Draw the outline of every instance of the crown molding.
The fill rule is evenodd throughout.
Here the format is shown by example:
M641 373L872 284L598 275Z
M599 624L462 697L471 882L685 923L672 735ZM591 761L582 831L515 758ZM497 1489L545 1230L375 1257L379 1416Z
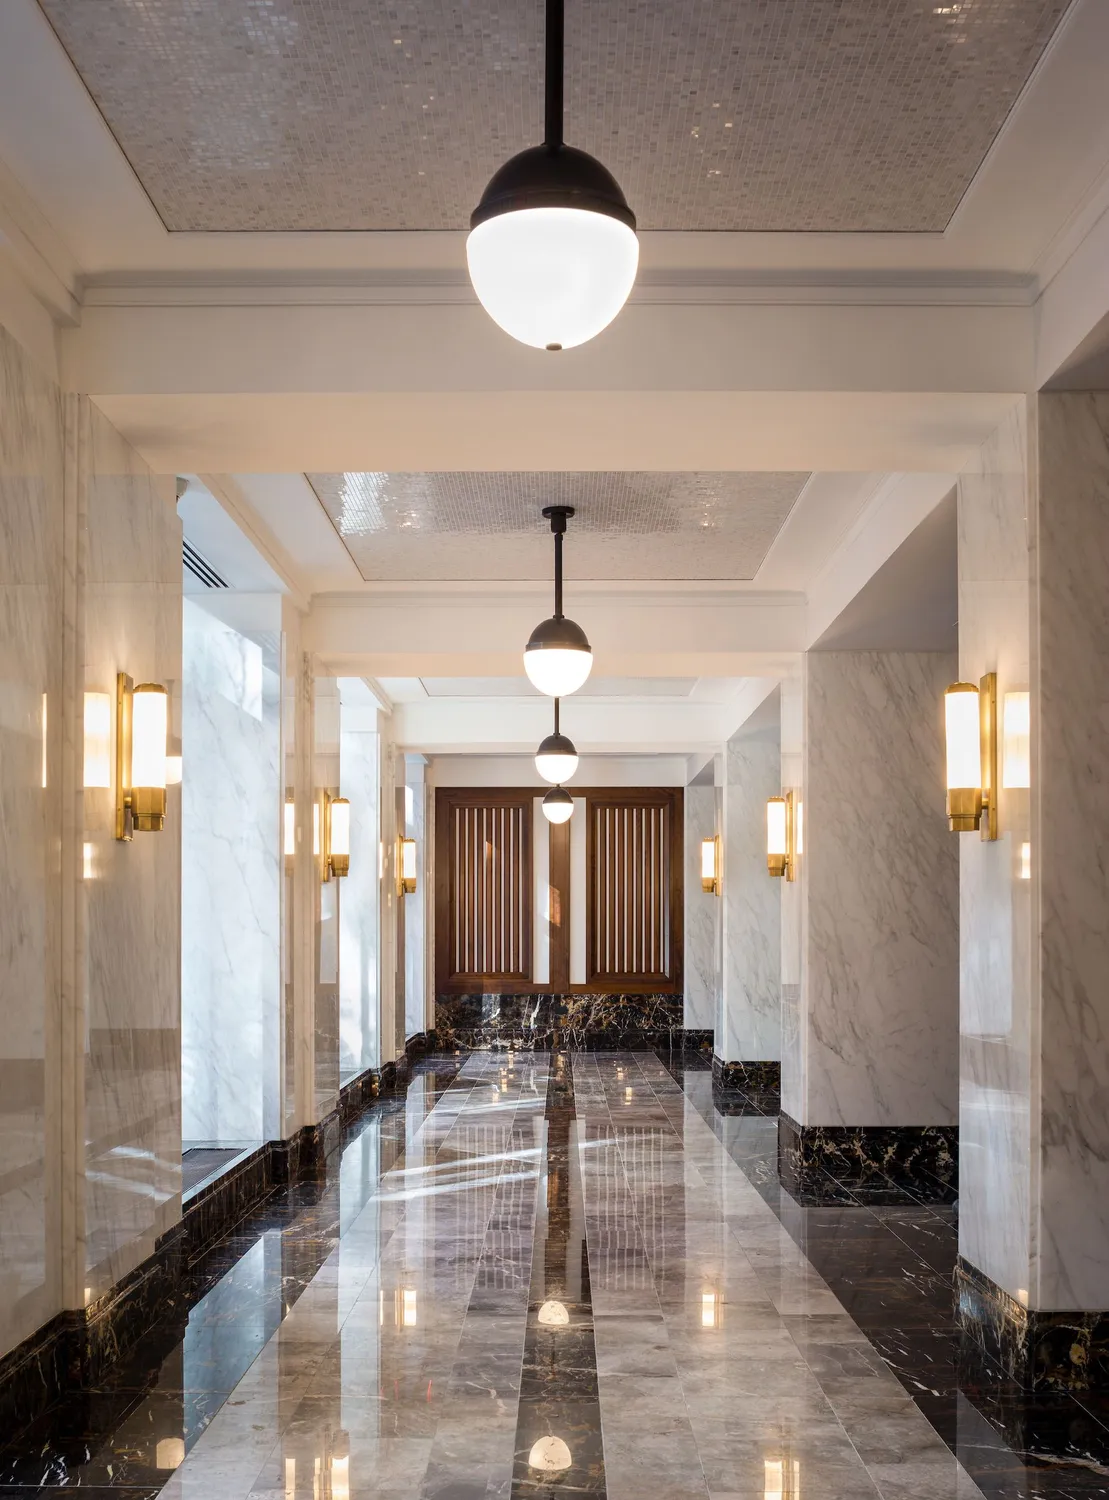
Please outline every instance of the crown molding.
M642 274L629 298L631 305L876 306L1030 306L1036 291L1036 277L1012 273L962 275L908 273L794 274L731 274L716 272L659 272ZM259 274L233 277L191 276L90 279L84 286L82 300L86 307L289 307L478 305L465 274L399 273L298 277Z

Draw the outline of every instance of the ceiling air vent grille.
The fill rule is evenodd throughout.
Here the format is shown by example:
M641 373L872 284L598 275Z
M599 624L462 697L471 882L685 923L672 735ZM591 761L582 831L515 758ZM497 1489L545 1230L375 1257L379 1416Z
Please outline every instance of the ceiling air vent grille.
M223 589L229 587L226 582L188 541L183 540L183 565L193 576L207 587Z

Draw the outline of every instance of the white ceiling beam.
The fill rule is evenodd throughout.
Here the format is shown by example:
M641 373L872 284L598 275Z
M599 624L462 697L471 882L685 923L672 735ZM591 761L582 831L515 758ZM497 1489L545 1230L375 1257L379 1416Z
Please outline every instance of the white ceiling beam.
M427 754L532 754L541 739L551 731L553 709L549 699L427 699L395 706L391 720L397 747ZM685 755L698 751L710 753L726 739L727 706L635 700L607 703L575 696L563 702L562 729L572 739L580 754L662 754Z

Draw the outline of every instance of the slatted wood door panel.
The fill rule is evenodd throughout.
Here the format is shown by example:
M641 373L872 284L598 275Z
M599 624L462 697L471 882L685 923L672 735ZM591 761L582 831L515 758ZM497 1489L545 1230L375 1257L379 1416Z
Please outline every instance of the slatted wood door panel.
M682 793L678 789L587 793L587 985L607 989L678 991L681 984L682 925Z
M493 991L506 988L530 988L532 977L532 792L490 792L440 788L436 794L437 813L436 852L437 886L436 939L437 988L441 991Z

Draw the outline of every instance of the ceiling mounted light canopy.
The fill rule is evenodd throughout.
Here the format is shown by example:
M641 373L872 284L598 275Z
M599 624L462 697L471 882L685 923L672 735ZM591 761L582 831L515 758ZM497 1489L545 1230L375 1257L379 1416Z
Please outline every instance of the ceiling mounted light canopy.
M517 153L494 174L473 214L467 244L468 269L476 294L493 320L512 337L533 347L556 351L582 344L599 334L623 308L636 277L639 251L635 218L614 178L597 159L563 143L564 0L546 0L545 137L543 144Z
M528 678L541 693L558 698L569 695L578 690L588 678L592 665L592 653L587 637L579 625L564 617L562 610L563 596L562 543L567 521L575 513L572 506L549 506L541 512L550 522L555 541L555 572L554 576L555 614L535 627L525 649L524 664Z
M554 701L555 715L553 733L542 740L535 755L536 770L542 779L551 783L560 784L571 778L578 768L579 758L575 747L570 739L561 733L559 720L560 700L556 697Z
M567 791L560 786L556 786L546 793L542 800L542 810L544 815L550 823L561 824L567 822L573 814L573 799Z

